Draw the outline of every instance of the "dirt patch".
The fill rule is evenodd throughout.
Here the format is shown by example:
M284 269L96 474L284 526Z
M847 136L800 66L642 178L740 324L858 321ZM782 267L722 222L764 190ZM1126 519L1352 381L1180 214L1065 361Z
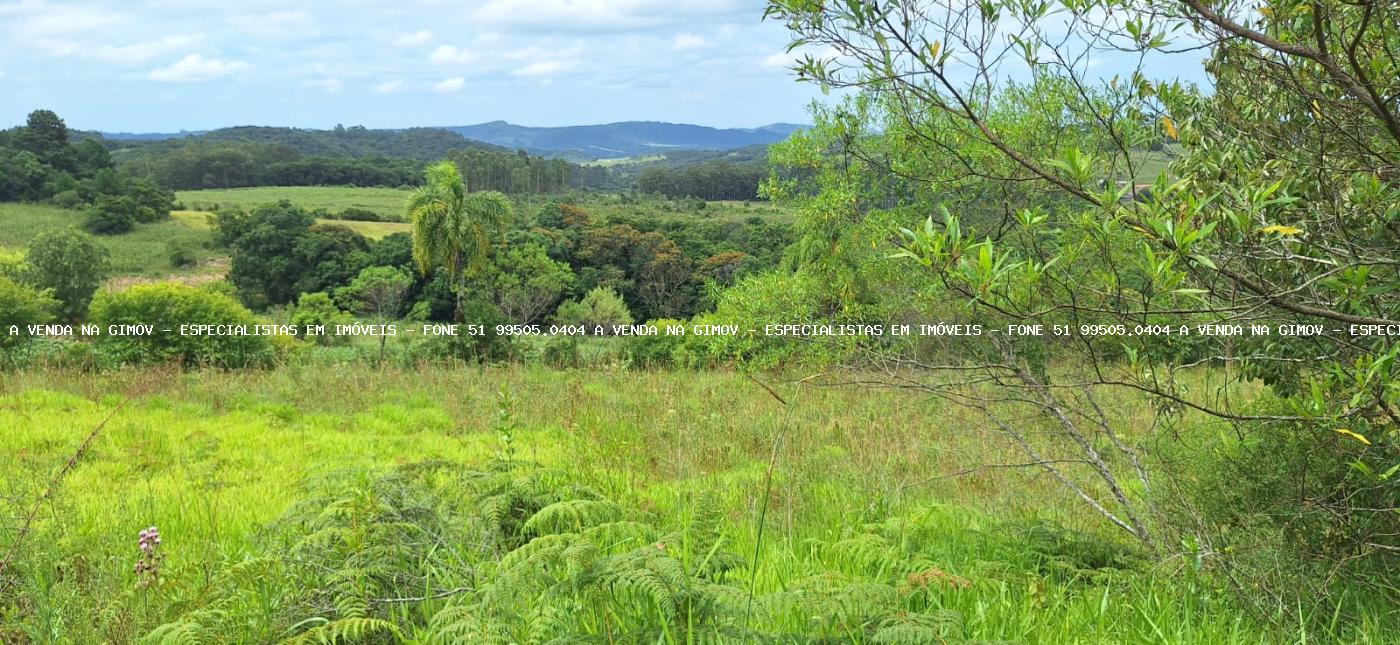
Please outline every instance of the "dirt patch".
M208 259L187 270L161 277L143 276L119 276L107 280L104 285L105 289L109 291L120 292L137 285L170 282L192 286L199 286L225 278L230 267L230 258L222 256Z

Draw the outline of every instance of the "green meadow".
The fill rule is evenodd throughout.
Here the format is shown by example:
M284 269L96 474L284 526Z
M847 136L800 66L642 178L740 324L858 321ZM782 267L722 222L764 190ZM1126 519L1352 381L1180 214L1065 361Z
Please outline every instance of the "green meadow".
M208 264L219 255L208 248L210 239L208 224L200 217L185 213L178 213L169 220L137 226L132 232L122 235L98 237L98 241L109 250L109 275L116 276L160 277L197 275L220 270ZM0 203L0 248L22 251L36 235L44 231L63 228L82 228L83 212L40 204L16 203ZM174 267L170 259L171 249L177 246L186 250L196 264L191 267Z
M364 209L383 216L402 217L409 190L393 188L326 186L272 187L244 188L177 191L176 198L178 203L191 210L210 210L216 207L235 207L249 210L263 204L287 200L309 210L324 209L335 214L349 208Z
M7 447L0 460L7 517L30 517L22 543L11 536L2 544L30 602L0 620L5 642L126 642L154 633L153 641L272 641L291 635L329 605L336 620L315 619L321 634L350 629L417 642L523 642L570 634L605 642L695 642L821 634L840 642L1255 643L1272 639L1225 597L1196 581L1189 562L1155 563L1118 538L1052 481L1029 470L971 467L1018 458L961 409L907 393L758 380L730 372L685 373L534 368L422 367L415 369L292 365L271 372L25 371L0 375L0 421ZM157 525L162 539L157 578L133 573L139 531ZM440 532L442 548L416 548L421 531ZM504 508L483 482L503 482L511 493ZM1140 401L1114 401L1129 414L1149 414ZM556 561L536 552L551 543L566 545ZM535 596L510 597L511 584Z

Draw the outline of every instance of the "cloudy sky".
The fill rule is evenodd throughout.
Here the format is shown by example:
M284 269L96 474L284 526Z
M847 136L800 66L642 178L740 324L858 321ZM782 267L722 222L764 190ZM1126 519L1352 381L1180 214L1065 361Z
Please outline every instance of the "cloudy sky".
M761 21L762 0L343 0L318 2L197 0L0 0L0 128L20 123L32 108L55 109L72 127L110 131L167 131L249 124L327 128L339 123L372 127L467 124L499 119L527 125L560 125L635 120L660 120L746 128L780 121L805 122L805 106L819 92L792 79L784 52L787 34L781 24Z
M133 132L198 130L237 125L268 125L326 128L339 124L373 127L444 126L503 120L526 125L552 126L653 119L725 127L753 127L775 122L807 122L806 106L821 94L815 87L794 81L784 25L761 20L764 0L233 0L0 0L0 128L21 123L30 110L40 107L56 110L73 128ZM1197 53L1155 61L1158 75L1200 76ZM1110 57L1090 60L1098 76L1126 73L1130 61Z

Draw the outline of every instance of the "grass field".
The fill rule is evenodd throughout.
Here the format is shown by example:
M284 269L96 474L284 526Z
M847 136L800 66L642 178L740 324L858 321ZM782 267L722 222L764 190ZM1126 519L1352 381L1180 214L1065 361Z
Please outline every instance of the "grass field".
M307 209L323 208L335 214L349 207L362 208L385 216L402 217L409 191L405 189L345 187L258 187L250 188L183 191L177 193L177 199L186 209L206 211L217 205L250 209L259 205L286 199ZM664 219L693 219L720 221L741 221L755 216L773 221L790 222L793 214L766 202L751 203L724 201L707 202L706 208L699 210L686 208L683 202L645 198L638 203L628 203L616 194L575 195L572 199L589 211L596 221L604 221L617 216L651 215ZM531 214L547 201L559 199L555 196L514 196L519 216ZM402 228L393 226L363 226L370 224L395 224L343 222L371 237L381 237Z
M206 247L210 237L207 224L199 216L181 212L169 220L151 224L139 224L133 232L120 235L99 237L99 242L109 249L109 274L113 276L172 277L200 275L208 272L208 266L218 255ZM14 203L0 203L0 247L24 249L39 232L66 227L82 227L83 213L47 205ZM172 243L186 247L198 262L197 266L177 269L170 264L169 248Z
M372 240L377 240L394 233L401 232L408 233L411 229L410 224L398 222L370 222L328 219L318 219L317 223L340 225L351 229ZM189 227L208 229L212 226L213 213L205 211L187 211L172 211L172 218L183 222Z
M1255 643L1274 639L1181 567L1157 568L1139 558L1047 478L1022 470L989 469L925 482L930 477L1014 457L965 413L906 393L776 384L787 405L741 375L526 368L327 369L292 365L273 372L0 373L0 424L7 449L0 453L0 500L12 500L0 517L18 517L102 419L111 418L42 508L17 555L27 601L0 613L0 637L26 642L127 642L167 623L246 641L275 641L337 616L317 590L336 586L316 572L364 556L375 523L354 508L389 509L407 502L393 485L424 468L447 495L426 498L430 507L459 509L468 528L492 501L474 502L467 483L493 460L520 480L586 487L607 502L564 502L573 523L585 523L587 509L614 509L648 536L639 547L616 543L600 547L622 562L672 553L690 570L724 554L733 564L698 583L717 604L659 632L626 636L613 631L660 612L615 581L597 588L550 587L553 596L517 599L500 621L522 620L512 638L545 637L552 620L606 642L747 640L705 630L718 623L771 633L826 634L841 641L886 642L902 633L918 642L1009 641L1033 643ZM500 592L536 589L543 579L509 577L523 558L475 548L469 532L420 557L431 563L389 609L366 600L367 611L396 623L407 641L445 642L443 616L462 618L459 608L502 602ZM163 539L159 581L143 583L133 571L138 531L156 525ZM587 534L536 529L538 536L522 553ZM299 559L324 557L322 539L331 539L339 555L303 570ZM694 553L696 518L714 539ZM382 553L372 559L381 566L409 566ZM0 533L0 554L14 545L12 531ZM332 533L303 533L346 517ZM1147 411L1133 401L1119 401L1126 414ZM329 484L344 502L321 500ZM647 527L689 527L676 534Z
M325 187L314 186L310 187L260 187L229 189L219 189L176 192L177 201L192 210L209 210L213 205L237 207L248 210L259 205L276 202L285 199L310 210L323 208L332 213L338 213L348 208L361 208L384 216L401 217L410 191L396 188Z

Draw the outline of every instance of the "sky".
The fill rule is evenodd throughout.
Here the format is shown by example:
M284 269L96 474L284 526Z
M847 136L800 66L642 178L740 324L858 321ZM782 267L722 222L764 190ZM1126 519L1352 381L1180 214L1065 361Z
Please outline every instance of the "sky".
M790 35L782 23L762 20L764 0L193 0L0 0L0 128L21 124L32 109L54 109L72 128L110 132L168 132L248 125L330 128L338 124L376 128L465 125L498 120L533 126L560 126L636 120L665 121L724 127L755 127L777 122L806 123L809 103L822 95L814 85L797 82L790 68L797 54L786 53ZM1132 61L1094 58L1091 62L1104 78L1126 70ZM1168 75L1200 67L1177 60L1156 63Z
M805 122L807 104L821 93L811 85L797 83L788 69L787 33L782 23L762 21L762 0L397 0L393 1L141 0L0 0L0 127L21 124L29 110L52 108L73 128L114 132L166 132L246 125L329 128L339 124L377 128L462 125L502 119L522 125L551 126L638 120L671 121L723 127L754 127L776 122Z

